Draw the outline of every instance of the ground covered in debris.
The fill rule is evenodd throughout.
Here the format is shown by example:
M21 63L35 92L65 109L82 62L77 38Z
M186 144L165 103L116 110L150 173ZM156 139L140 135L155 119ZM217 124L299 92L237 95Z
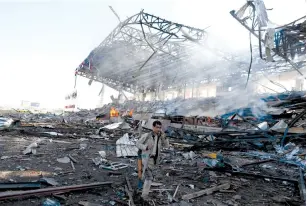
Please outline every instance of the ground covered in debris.
M118 138L99 138L95 133L95 129L83 128L78 130L85 132L77 134L75 128L52 128L53 132L62 133L67 132L62 136L42 136L36 131L45 132L51 132L48 128L29 127L21 129L5 130L0 132L0 149L1 153L0 178L2 183L24 183L28 186L36 182L41 182L40 188L48 188L102 182L109 182L113 184L91 189L86 189L74 192L65 192L61 191L39 197L31 197L15 199L1 200L0 205L41 205L48 198L66 205L87 205L91 203L99 205L128 205L129 198L124 188L127 184L126 175L134 192L134 204L142 205L138 198L137 187L137 162L136 157L117 158L115 140ZM171 139L172 147L164 151L160 170L156 174L154 184L150 195L154 201L149 203L153 205L281 205L298 205L302 203L298 186L299 170L295 167L272 161L263 162L258 164L249 164L261 161L240 153L241 152L217 151L204 149L193 152L186 152L183 145ZM223 155L223 159L228 163L221 170L217 167L208 167L204 162L204 158L211 157L217 154ZM116 170L103 168L99 158L106 162L121 162L124 168ZM26 148L33 143L37 143L28 154L24 154ZM205 189L202 195L189 197L189 195ZM43 183L42 178L52 178L51 184ZM222 188L210 191L205 191L217 186ZM22 185L18 190L26 191ZM98 152L104 150L104 155ZM0 199L4 199L0 194ZM5 188L4 184L1 188Z
M262 97L262 104L255 103L242 108L231 109L224 114L216 117L204 116L188 116L155 112L136 112L133 116L107 117L110 105L94 110L85 110L65 115L1 112L0 123L0 204L9 206L14 205L84 205L88 206L107 205L203 205L233 206L238 205L301 205L305 203L306 192L305 188L306 154L306 94L302 92L292 92ZM160 119L171 147L163 150L160 166L155 173L155 179L151 189L149 202L145 202L141 199L138 187L137 152L136 142L139 136L151 130L152 124L156 119ZM126 105L118 105L119 108Z

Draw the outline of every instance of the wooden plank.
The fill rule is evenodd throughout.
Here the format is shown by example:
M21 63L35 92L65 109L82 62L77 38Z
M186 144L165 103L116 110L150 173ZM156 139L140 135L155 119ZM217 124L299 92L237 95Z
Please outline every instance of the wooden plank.
M132 192L133 190L130 183L129 179L126 175L125 177L128 187L129 191Z
M71 160L72 162L77 163L79 162L69 154L68 156Z
M230 188L230 184L228 183L226 183L218 186L203 190L193 193L185 195L182 196L183 201L184 200L188 200L198 197L205 195L209 195L213 193L214 192L221 190L225 190Z
M48 188L32 190L24 191L19 191L1 192L0 195L0 200L1 200L26 197L36 196L53 195L51 194L65 193L75 191L85 190L100 187L106 185L110 185L113 183L111 182L99 182L95 183L85 184L68 186L56 187Z

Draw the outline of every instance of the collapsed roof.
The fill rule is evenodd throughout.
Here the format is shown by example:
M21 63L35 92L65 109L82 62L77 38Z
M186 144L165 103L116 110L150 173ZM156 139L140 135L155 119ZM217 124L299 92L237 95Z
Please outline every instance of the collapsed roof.
M204 30L195 28L172 22L150 14L142 12L132 16L119 24L99 46L92 51L89 55L79 66L76 70L76 74L105 84L117 90L124 90L133 93L139 92L158 91L173 87L182 87L186 84L197 82L228 81L233 81L233 77L241 77L249 75L248 66L250 62L249 57L225 53L205 46L205 39L206 33ZM289 70L289 65L295 64L295 69L300 68L305 66L305 57L302 59L294 55L291 61L284 61L285 56L278 58L274 57L274 62L268 62L254 55L253 60L255 64L252 69L253 73L265 71L274 72L281 72ZM280 41L279 44L284 52L297 53L302 54L306 46L305 36L301 38L301 32L299 37L300 46L292 49L296 44L287 44L290 51L284 49L284 40ZM237 18L243 26L247 19ZM230 67L226 72L221 72L221 68ZM251 33L255 35L255 25L254 23ZM306 26L305 20L299 28L302 33L301 27ZM299 27L293 27L293 30L297 31ZM233 17L237 17L234 12Z
M178 72L181 77L177 76L177 80L184 78L188 70L187 64L183 64L189 57L189 53L194 50L193 43L187 41L186 33L195 40L202 40L205 34L204 30L199 29L168 21L159 17L146 13L142 11L120 23L102 43L95 49L91 53L82 63L77 70L78 74L104 83L111 87L115 87L119 86L128 91L132 92L140 90L157 88L162 85L167 86L174 76L174 72ZM178 65L185 65L179 68Z
M292 67L292 69L295 69L300 75L304 76L300 70L306 66L306 15L285 25L277 27L273 26L268 17L267 10L263 1L261 0L249 0L237 11L233 10L229 12L238 22L250 32L250 35L254 35L259 41L259 57L269 62L282 62L289 64L288 68ZM273 54L270 53L273 51ZM283 67L288 66L284 65Z

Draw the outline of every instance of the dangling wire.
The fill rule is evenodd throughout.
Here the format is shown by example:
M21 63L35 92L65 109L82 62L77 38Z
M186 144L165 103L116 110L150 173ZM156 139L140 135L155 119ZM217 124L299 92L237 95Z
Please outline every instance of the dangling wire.
M251 31L249 32L250 46L250 58L251 56L250 61L248 73L247 81L245 85L245 90L247 87L247 86L249 79L252 65L253 61L252 45L251 35ZM253 13L252 24L252 28L254 31L255 26L254 28L255 18L255 9L253 9Z

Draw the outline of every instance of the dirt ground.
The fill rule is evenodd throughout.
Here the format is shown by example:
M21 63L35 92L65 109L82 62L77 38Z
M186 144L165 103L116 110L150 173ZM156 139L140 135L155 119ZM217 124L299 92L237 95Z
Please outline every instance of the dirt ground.
M90 189L78 192L67 193L54 196L33 197L22 199L0 201L0 206L40 206L48 198L57 200L63 205L80 205L80 200L101 205L124 205L113 200L116 199L129 203L124 188L126 184L125 175L129 178L132 187L135 191L134 198L136 205L142 205L139 201L137 190L137 158L117 158L115 147L116 136L109 140L89 138L95 133L95 129L84 128L78 129L69 128L56 129L57 132L65 132L65 136L56 136L52 137L42 136L36 131L48 131L41 128L29 128L25 130L0 131L0 182L26 182L37 181L42 177L52 177L62 186L112 181L112 185L107 185L97 189ZM163 161L156 173L154 182L162 184L151 188L154 190L150 193L155 205L234 205L260 205L264 206L283 205L302 205L297 185L293 183L284 181L242 176L235 176L229 173L203 170L195 161L182 161L179 148L163 152ZM111 175L112 171L99 168L94 164L92 159L99 156L98 151L106 151L108 160L130 164L128 168L115 171L121 174ZM230 183L231 187L227 190L216 192L186 201L180 200L183 195L210 188L225 183ZM22 151L29 145L39 139L41 140L35 154L23 155ZM77 160L74 171L70 163L61 163L56 160L69 155ZM180 184L175 199L171 204L167 197L173 196L178 184ZM53 187L44 185L43 187ZM254 167L249 168L253 171Z

